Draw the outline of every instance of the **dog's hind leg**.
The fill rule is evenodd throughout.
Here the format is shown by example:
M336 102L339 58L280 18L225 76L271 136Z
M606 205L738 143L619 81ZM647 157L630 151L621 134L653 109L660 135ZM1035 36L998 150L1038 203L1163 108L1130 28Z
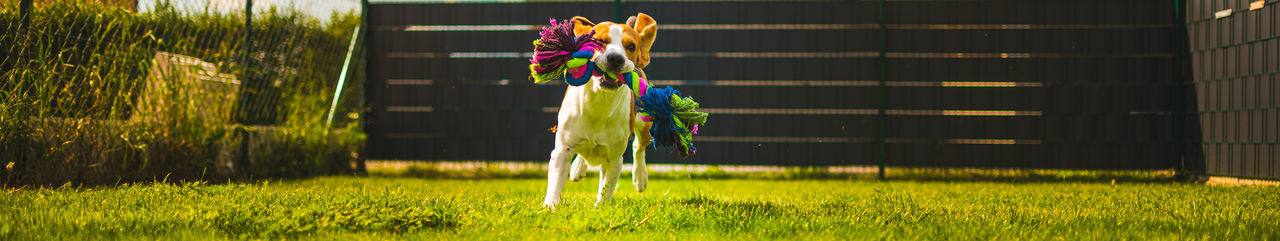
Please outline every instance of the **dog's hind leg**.
M561 194L570 170L570 161L574 154L570 148L557 145L556 149L552 151L548 169L548 182L547 193L543 205L545 208L554 209L561 199Z
M606 161L601 165L600 184L600 188L595 206L600 206L601 204L609 202L617 186L617 180L619 177L621 170L622 158L619 154L614 160Z
M587 164L580 155L574 155L572 163L572 169L570 175L570 180L576 182L584 178L588 168Z

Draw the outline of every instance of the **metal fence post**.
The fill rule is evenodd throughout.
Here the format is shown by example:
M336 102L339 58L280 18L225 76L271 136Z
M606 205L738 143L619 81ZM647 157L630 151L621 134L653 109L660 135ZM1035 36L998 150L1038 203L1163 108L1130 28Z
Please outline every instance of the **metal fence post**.
M626 20L623 16L621 8L622 3L621 0L614 0L612 5L613 15L612 17L614 22L620 23L624 23L627 21Z
M239 151L236 163L232 169L233 175L240 178L247 177L249 170L248 168L250 164L250 138L249 133L244 126L237 126L234 130L234 137L239 140Z
M29 23L30 18L29 16L31 11L32 5L32 0L22 0L20 3L20 29L25 32Z
M325 123L326 135L331 126L333 117L340 99L342 91L348 71L354 49L359 40L360 26L358 25L353 30L348 50L344 59L343 67L340 72L338 81L335 87L335 91L333 95L332 102L327 115Z
M1173 149L1175 158L1177 158L1174 168L1177 175L1185 175L1188 170L1187 165L1188 158L1184 149L1184 145L1186 145L1185 134L1186 130L1184 122L1184 116L1190 114L1185 112L1186 108L1184 103L1187 94L1184 76L1185 71L1180 66L1184 57L1182 47L1182 36L1186 36L1187 32L1186 23L1182 16L1182 0L1174 0L1174 22L1174 57L1172 63L1174 66L1171 68L1175 71L1173 78L1176 93L1172 95L1174 99L1173 126L1175 129L1173 133L1174 145Z
M253 0L246 0L245 8L245 12L244 39L242 46L243 50L243 56L242 68L248 73L250 66L250 55L251 49L252 21L252 10Z
M246 0L245 9L245 42L244 49L247 63L247 57L250 50L251 52L251 46L249 40L251 39L252 29L252 14L253 0Z
M887 156L887 145L886 141L887 135L887 86L888 66L886 54L887 48L887 34L886 21L887 17L885 8L886 0L879 0L877 9L880 38L880 46L878 57L878 72L879 82L878 89L880 101L879 102L877 118L878 128L877 136L878 170L878 179L885 180L885 167Z
M359 51L360 55L359 60L360 62L359 71L364 73L361 80L364 86L363 91L365 96L362 101L364 106L363 110L359 119L361 122L361 130L367 133L369 115L372 111L368 103L368 90L371 89L370 81L368 81L368 68L369 62L367 56L368 47L371 42L368 35L369 23L368 16L370 4L368 0L361 0L361 19L360 26L367 26L358 30L359 37L365 41L358 47L362 48ZM361 142L357 148L358 154L356 171L358 175L367 175L367 169L365 161L368 153L367 142L367 138L366 141Z
M241 77L241 93L238 98L239 106L237 116L244 115L242 122L247 122L248 118L246 109L248 104L244 94L246 87L252 88L252 71L250 68L250 61L252 25L252 0L246 0L244 16L245 17L244 34L244 38L242 42L242 56L241 67L244 74ZM241 150L239 164L245 174L241 174L243 178L248 173L251 173L245 168L251 163L249 150L251 138L248 131L243 127L237 127L237 131L241 137Z

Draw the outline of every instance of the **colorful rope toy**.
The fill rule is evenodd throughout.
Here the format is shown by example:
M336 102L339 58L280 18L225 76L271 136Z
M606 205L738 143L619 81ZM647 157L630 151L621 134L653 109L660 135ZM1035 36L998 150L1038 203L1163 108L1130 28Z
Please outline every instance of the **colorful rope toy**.
M663 88L651 88L644 79L634 72L620 73L610 73L599 69L591 59L597 51L601 51L604 45L602 41L594 38L594 30L585 34L576 36L573 33L573 24L567 20L558 22L551 18L551 26L542 28L539 39L534 41L534 55L530 62L531 77L535 83L545 83L555 79L561 79L573 86L582 86L594 76L602 76L607 79L622 80L631 88L636 99L635 104L642 119L653 123L650 133L653 138L653 147L661 149L674 149L683 159L697 152L692 142L693 134L697 133L699 126L705 124L708 114L696 110L699 104L689 97L681 97L680 92L669 87Z
M533 42L534 48L534 55L530 62L531 75L535 83L544 83L554 79L563 79L570 84L577 86L585 84L585 80L568 81L565 74L567 65L571 62L580 66L584 64L590 59L593 52L603 47L603 42L591 36L595 35L593 30L581 36L573 36L573 24L567 20L559 22L551 18L551 28L544 27L540 33L541 38Z

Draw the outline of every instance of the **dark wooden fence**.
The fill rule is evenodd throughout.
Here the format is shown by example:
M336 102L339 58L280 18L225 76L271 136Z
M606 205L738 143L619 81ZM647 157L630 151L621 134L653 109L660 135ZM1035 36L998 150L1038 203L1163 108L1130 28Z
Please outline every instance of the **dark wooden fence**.
M664 1L629 1L619 6L622 14L648 13L659 22L659 35L653 49L653 63L645 69L655 84L671 85L701 102L712 115L695 140L700 152L687 160L668 154L650 154L650 162L788 165L869 165L914 166L1127 169L1164 169L1176 167L1182 158L1179 112L1186 67L1175 39L1185 39L1173 1L1108 0L1046 1L1005 0L949 1L790 1L786 2ZM561 85L538 86L528 81L527 61L536 30L552 18L565 19L579 14L599 22L613 18L613 2L414 3L374 1L368 8L370 31L367 129L369 136L368 156L376 159L545 161L553 145L551 128L565 88Z
M1197 115L1201 128L1194 133L1203 136L1202 146L1208 174L1241 177L1280 179L1280 158L1276 157L1280 149L1280 90L1280 8L1279 1L1219 1L1193 0L1188 3L1186 10L1186 24L1190 38L1190 51L1193 62L1194 82L1190 82L1194 87L1198 110Z

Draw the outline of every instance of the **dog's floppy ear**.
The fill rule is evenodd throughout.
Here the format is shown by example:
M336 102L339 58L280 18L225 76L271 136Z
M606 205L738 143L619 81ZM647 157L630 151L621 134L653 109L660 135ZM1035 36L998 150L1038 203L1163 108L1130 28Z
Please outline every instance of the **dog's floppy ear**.
M596 24L592 22L584 17L578 16L574 16L572 20L574 28L574 35L576 36L585 34L591 31Z
M639 14L628 19L628 25L631 25L640 35L638 50L640 53L639 61L635 63L637 68L642 68L648 64L650 59L649 51L656 37L657 25L656 21L651 17L643 13L637 13Z

